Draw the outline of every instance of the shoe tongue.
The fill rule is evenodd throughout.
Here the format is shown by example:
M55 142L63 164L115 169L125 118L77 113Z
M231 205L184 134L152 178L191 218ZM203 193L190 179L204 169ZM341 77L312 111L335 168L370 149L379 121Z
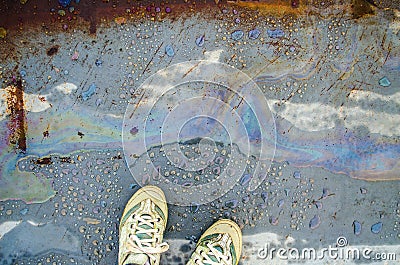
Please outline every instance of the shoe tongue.
M129 255L126 259L124 263L124 264L128 265L129 264L140 265L144 265L149 264L148 261L148 256L146 254L140 253L138 254L129 254Z

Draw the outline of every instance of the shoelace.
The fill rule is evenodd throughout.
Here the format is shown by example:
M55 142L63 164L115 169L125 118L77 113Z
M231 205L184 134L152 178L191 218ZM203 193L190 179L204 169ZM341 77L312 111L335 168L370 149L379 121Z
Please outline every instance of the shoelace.
M197 259L194 263L201 265L205 264L216 265L231 265L230 259L218 250L211 244L207 242L207 246L209 251L207 252L202 251L198 253L201 258L201 260ZM213 261L210 256L214 256L217 260L217 262Z
M161 233L158 229L154 228L146 228L146 226L153 227L155 222L157 222L155 219L148 215L144 215L142 216L135 216L134 219L137 220L137 224L135 234L131 234L129 238L128 244L128 251L137 254L143 253L149 256L150 259L154 261L156 260L155 254L161 254L169 249L169 245L165 242L158 244L156 239L158 238L157 233ZM142 239L137 236L140 234L148 235L151 238L142 238Z

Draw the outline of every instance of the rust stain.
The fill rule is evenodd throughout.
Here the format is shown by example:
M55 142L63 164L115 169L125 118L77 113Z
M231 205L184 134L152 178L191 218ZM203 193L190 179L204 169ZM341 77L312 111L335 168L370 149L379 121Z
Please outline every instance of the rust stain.
M9 143L15 145L17 149L24 153L26 152L27 148L26 134L27 128L26 117L24 105L24 100L22 82L20 78L18 78L10 85L5 89L7 93L6 96L7 108L7 112L9 116L8 128L10 133L9 136Z

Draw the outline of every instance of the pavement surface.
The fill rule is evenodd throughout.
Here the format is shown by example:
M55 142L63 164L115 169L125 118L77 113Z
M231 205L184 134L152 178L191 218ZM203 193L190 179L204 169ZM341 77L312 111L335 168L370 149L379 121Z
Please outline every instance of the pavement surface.
M244 246L240 264L397 264L400 257L400 155L400 3L396 1L338 1L154 2L72 1L64 7L56 1L2 1L0 12L0 129L0 264L117 264L119 221L126 202L141 186L149 184L160 186L165 192L169 206L169 217L165 239L172 247L162 257L161 264L185 264L202 232L217 219L226 218L234 220L242 228Z

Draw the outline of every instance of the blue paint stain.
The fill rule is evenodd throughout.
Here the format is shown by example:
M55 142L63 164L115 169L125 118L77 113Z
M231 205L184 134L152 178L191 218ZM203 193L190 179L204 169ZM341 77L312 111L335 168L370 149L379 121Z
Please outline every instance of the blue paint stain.
M85 101L89 99L95 92L97 87L96 86L93 82L89 87L88 90L82 92L82 99Z

